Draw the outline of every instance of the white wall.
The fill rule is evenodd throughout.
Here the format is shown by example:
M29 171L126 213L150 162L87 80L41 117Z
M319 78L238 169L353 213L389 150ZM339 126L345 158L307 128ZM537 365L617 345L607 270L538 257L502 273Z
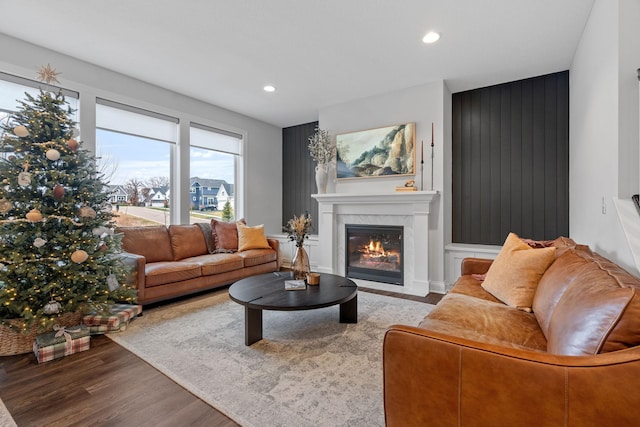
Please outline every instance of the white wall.
M282 140L282 129L245 116L144 82L8 36L0 34L0 70L34 80L40 65L50 64L61 73L59 79L63 87L80 92L83 112L80 121L81 128L92 130L95 126L95 115L91 112L96 96L102 97L171 115L185 121L191 120L243 134L245 143L243 152L244 160L236 188L244 188L244 192L236 202L239 215L244 216L250 224L264 223L267 234L281 232ZM186 191L172 188L172 194L184 201L188 199L188 147L178 147L179 163L184 175L180 177ZM80 135L86 148L91 149L95 147L95 133ZM179 223L188 214L188 202L183 210L175 213ZM209 90L204 86L203 91Z
M440 197L432 203L429 224L429 280L438 287L444 288L444 231L445 227L443 198L450 198L449 194L443 193L444 183L443 167L444 163L444 147L447 146L450 154L451 137L450 108L450 91L443 82L439 81L398 91L351 101L321 109L319 113L319 126L329 131L332 135L411 122L416 122L417 159L418 169L415 179L419 190L421 179L419 168L421 141L424 141L424 190L431 190L431 161L430 157L431 123L435 124L433 189L441 192ZM381 177L374 178L341 180L335 184L335 193L370 193L393 192L396 186L402 186L409 177ZM445 111L449 117L445 120ZM450 195L450 180L448 190Z
M640 17L640 8L638 0L596 0L570 69L570 236L576 241L590 245L595 250L633 272L637 272L633 258L613 205L613 198L627 198L638 191L638 96L636 70L640 65L640 50L638 45L640 37L640 28L636 25Z

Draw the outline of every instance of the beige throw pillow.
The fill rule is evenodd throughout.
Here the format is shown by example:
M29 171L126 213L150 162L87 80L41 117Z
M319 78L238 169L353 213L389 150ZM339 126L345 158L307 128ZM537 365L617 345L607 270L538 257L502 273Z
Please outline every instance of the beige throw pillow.
M239 252L251 249L266 249L271 248L264 233L264 225L260 225L251 227L238 222L237 224L238 238L238 250Z
M486 278L481 286L488 292L506 304L530 312L536 288L543 274L555 259L556 247L550 247L535 249L531 247L523 241L514 233L510 233L505 241L501 250L489 269Z

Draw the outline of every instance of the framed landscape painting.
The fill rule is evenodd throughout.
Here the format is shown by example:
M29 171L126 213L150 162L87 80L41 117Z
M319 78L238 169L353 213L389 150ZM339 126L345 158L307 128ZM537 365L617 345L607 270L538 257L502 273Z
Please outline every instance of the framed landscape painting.
M407 123L385 127L336 135L337 159L337 179L343 179L411 175L416 175L416 165L415 123Z

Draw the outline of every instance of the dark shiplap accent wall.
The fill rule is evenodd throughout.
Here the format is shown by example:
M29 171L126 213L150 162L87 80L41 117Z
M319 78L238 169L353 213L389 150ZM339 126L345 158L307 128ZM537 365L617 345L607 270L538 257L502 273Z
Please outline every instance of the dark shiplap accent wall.
M282 185L283 197L282 211L283 215L282 222L284 226L294 215L298 216L308 211L312 218L312 234L317 234L318 212L318 203L309 195L317 193L315 182L315 163L308 152L308 139L315 131L318 122L313 122L283 129L283 181Z
M568 236L569 148L569 72L565 71L519 81L453 94L452 99L453 117L452 142L453 243L502 244L508 233L512 231L523 237L541 240L553 239L561 235Z

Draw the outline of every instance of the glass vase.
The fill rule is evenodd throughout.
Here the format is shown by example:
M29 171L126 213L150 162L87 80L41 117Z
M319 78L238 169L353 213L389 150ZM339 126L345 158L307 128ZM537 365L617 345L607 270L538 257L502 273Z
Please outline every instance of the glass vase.
M299 246L293 259L292 264L293 278L297 280L306 280L307 275L310 271L310 265L308 255L303 246Z

